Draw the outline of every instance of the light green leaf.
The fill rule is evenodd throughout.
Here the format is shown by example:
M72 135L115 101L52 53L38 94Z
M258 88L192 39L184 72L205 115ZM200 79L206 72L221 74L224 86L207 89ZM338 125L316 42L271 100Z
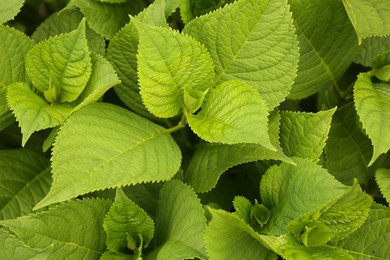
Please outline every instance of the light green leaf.
M354 87L354 101L356 110L367 134L371 140L374 148L373 155L369 164L370 165L383 153L387 152L390 148L390 121L387 119L390 118L390 91L389 93L390 84L380 83L372 83L369 74L365 73L360 73Z
M160 27L152 27L142 26L140 22L136 23L140 38L137 58L138 62L138 73L141 97L145 105L150 112L158 117L166 118L176 116L182 110L192 114L199 108L208 89L214 85L213 63L209 54L203 46L191 38L174 30Z
M209 207L212 217L206 230L206 246L210 259L268 259L277 259L277 256L261 244L257 233L239 217L233 214L220 210L210 209Z
M83 20L77 30L51 38L34 46L28 54L26 61L26 68L29 76L34 86L46 95L54 88L56 94L49 100L52 104L57 101L62 102L68 101L69 102L76 100L84 88L91 74L91 60L85 34L85 21Z
M390 79L390 50L383 52L382 54L375 58L371 64L371 65L373 69L372 73L379 79L383 81L389 81Z
M276 150L271 143L268 133L268 112L266 104L258 92L244 82L236 81L228 81L217 86L208 97L207 101L198 114L194 115L187 115L187 120L192 130L203 139L209 142L218 142L227 144L250 143L260 144L271 150Z
M136 56L138 49L139 38L137 29L134 25L134 21L130 21L123 29L118 32L110 42L107 52L107 59L112 63L116 70L122 82L123 83L115 87L115 91L123 102L130 108L137 113L147 117L153 117L143 104L139 91L137 69L137 60ZM142 12L134 18L146 25L167 26L164 11L164 0L156 0Z
M194 18L205 14L210 12L221 7L225 4L226 0L214 0L210 1L206 0L181 0L180 3L180 11L181 17L184 22L184 23L188 23L190 21Z
M0 219L12 219L32 212L32 209L35 204L44 197L49 190L51 180L50 167L50 163L48 159L31 151L19 149L20 150L0 150L0 188L1 192L0 201Z
M128 237L129 235L136 243L136 248L129 248L130 249L136 252L147 246L153 237L154 231L154 221L139 207L126 196L120 188L116 190L115 201L104 220L103 226L107 234L107 241L106 243L109 250L113 252L120 252L128 248Z
M240 218L247 224L250 225L251 223L251 209L253 208L253 204L250 201L250 200L245 197L241 196L235 196L234 201L233 199L233 204L235 211L234 215L235 214Z
M77 110L82 107L95 102L99 100L107 90L116 85L120 83L120 81L114 69L110 63L106 59L96 53L91 55L93 67L92 68L91 76L85 88L76 101L77 105L74 110Z
M85 199L62 204L52 208L47 211L36 214L32 214L15 219L0 221L0 224L8 228L21 240L27 245L32 248L45 248L52 245L53 248L49 255L49 259L96 259L106 250L105 243L106 236L102 226L104 217L109 209L111 202L107 200L93 199Z
M311 212L305 214L295 219L288 224L288 230L293 234L307 246L318 245L324 244L329 241L337 241L345 238L358 229L366 220L369 214L372 198L368 195L363 193L358 183L356 181L350 189L345 191L341 196L321 207ZM309 234L313 232L313 236Z
M18 239L16 237L1 229L0 230L0 259L24 260L38 260L47 259L49 254L52 249L51 247L44 249L36 249L31 248Z
M376 171L375 176L376 181L379 187L381 192L388 203L389 205L390 203L390 169L381 168Z
M390 236L390 209L377 204L371 208L370 215L362 227L343 240L336 243L335 245L348 251L357 260L384 260L390 258L390 244L388 243Z
M134 0L119 4L115 4L103 3L93 0L71 0L68 5L68 8L75 7L79 8L80 10L86 18L88 24L92 29L110 40L123 26L129 22L129 15L135 15L145 7L144 1L140 0Z
M325 149L326 166L330 173L336 177L336 179L345 184L350 185L353 183L353 179L357 178L360 184L366 184L371 175L367 166L372 154L372 146L369 138L362 133L357 123L358 121L356 113L352 103L338 110L334 114Z
M0 48L0 120L0 131L12 123L14 120L6 101L6 86L19 81L28 81L25 69L25 57L34 44L32 40L19 31L5 26L0 25L0 37L1 41ZM7 6L7 3L2 3L0 9Z
M271 212L271 217L268 223L264 227L263 232L267 234L280 235L287 233L287 227L290 222L304 214L317 210L330 203L334 202L350 189L339 182L323 168L307 159L299 158L294 158L296 166L284 163L279 166L274 166L267 170L261 181L260 187L260 191L262 202Z
M296 0L288 0L290 5L294 20L299 43L300 59L299 57L298 73L289 97L295 99L302 99L330 85L337 86L337 82L347 69L355 57L358 47L358 43L355 32L341 1L339 0L312 0L308 1Z
M187 254L186 259L201 255L204 260L206 255L204 240L204 235L206 227L206 220L202 206L199 199L191 188L179 181L172 181L164 184L160 192L156 226L155 241L156 245L160 246L154 254L160 255L160 249L164 252L169 253L164 247L169 246L165 244L175 244L168 247L179 247L184 248L179 250L180 254ZM198 253L195 255L190 255L196 252Z
M35 208L40 208L53 203L63 201L92 191L144 182L161 181L169 179L178 171L181 161L181 152L174 140L165 129L125 109L110 104L96 103L82 108L71 116L62 127L57 137L54 145L52 158L53 182L50 192Z
M331 125L332 116L337 109L332 109L325 111L321 111L316 113L294 112L283 111L281 114L280 142L283 149L287 156L294 157L294 156L311 159L313 162L317 162L325 145Z
M2 0L2 2L0 6L0 24L2 24L8 21L13 19L19 12L23 5L25 1L23 0Z
M179 6L180 2L180 0L164 0L165 4L165 14L167 17L173 13Z
M36 30L31 37L35 42L40 42L49 38L50 37L70 32L77 29L83 17L82 13L76 9L65 9L58 13L54 13L39 25ZM106 44L104 38L98 34L93 30L87 26L86 31L86 37L88 41L88 45L91 51L104 55L105 53L105 46Z
M145 260L152 260L156 259L161 260L173 260L194 259L201 259L206 260L207 258L201 253L192 247L189 246L185 243L179 240L169 240L161 246L156 249L144 257Z
M363 39L362 43L359 47L359 55L355 58L354 62L361 64L365 66L370 66L372 61L379 55L385 51L390 50L390 36L386 36L388 37L371 37Z
M360 0L343 0L343 3L350 19L354 27L360 43L361 43L363 38L374 36L381 36L390 35L390 3L386 1L380 0L372 0L368 1Z
M265 1L249 0L241 0L193 20L185 26L184 31L206 46L215 64L216 80L217 84L234 79L244 81L259 91L267 104L270 112L283 101L289 93L297 72L298 55L298 45L287 0L269 0ZM235 35L227 39L226 35Z
M29 86L25 83L15 83L8 87L7 95L8 103L20 125L23 136L22 141L22 146L24 146L32 134L37 131L57 126L63 123L68 116L72 111L73 108L67 104L50 104L31 90Z
M273 146L277 148L277 151L272 151L259 144L237 144L233 145L219 144L211 144L203 143L197 146L194 154L186 171L184 177L187 183L191 185L197 192L206 192L214 188L221 174L230 168L237 165L250 162L262 160L279 160L294 164L293 161L283 154L279 145L279 137L280 117L279 113L275 112L270 115L269 122L269 135Z

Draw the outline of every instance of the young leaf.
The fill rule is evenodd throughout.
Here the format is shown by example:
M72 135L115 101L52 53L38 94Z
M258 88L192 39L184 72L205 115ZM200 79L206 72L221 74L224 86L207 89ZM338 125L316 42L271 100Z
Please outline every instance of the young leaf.
M269 221L265 226L263 232L268 234L279 235L287 233L287 227L290 222L306 213L315 211L325 205L334 202L344 194L350 188L340 183L324 169L307 159L299 158L294 158L296 166L284 163L279 166L273 166L266 172L261 181L260 187L260 191L262 202L271 212L271 217Z
M209 142L218 142L227 144L250 143L260 144L271 150L276 150L271 143L268 133L268 112L266 104L258 92L254 89L243 82L237 81L228 81L217 86L208 97L207 101L201 111L196 115L187 115L188 122L192 130L203 139Z
M0 230L0 259L24 260L35 260L46 259L50 253L52 249L50 246L44 249L31 248L11 234L1 229Z
M308 1L296 0L288 0L290 5L297 31L300 55L298 69L298 74L294 82L289 98L300 99L306 97L332 84L337 86L337 82L347 69L355 57L358 47L358 43L355 32L341 1L339 0L312 0Z
M281 113L281 122L280 137L281 145L286 155L292 157L294 156L311 159L313 162L317 162L321 154L328 136L331 124L332 117L336 109L331 109L326 111L321 111L317 113L289 112L286 111Z
M3 0L1 5L0 6L0 24L2 24L8 21L13 19L19 12L25 1L26 0Z
M390 203L390 169L381 168L376 171L375 176L376 181L379 187L381 192L388 203L389 205Z
M164 184L160 193L156 226L155 243L160 246L153 254L163 257L163 252L170 253L165 247L173 247L184 255L182 259L186 259L201 256L200 259L205 259L206 254L204 240L204 234L206 227L206 220L202 206L198 198L191 188L179 181L172 181ZM198 254L194 255L195 251Z
M134 25L134 21L131 20L125 27L118 32L110 42L107 51L107 58L114 66L123 84L118 85L115 90L121 100L130 108L137 113L147 117L153 117L143 104L139 91L139 87L137 83L138 76L137 73L137 60L136 56L138 49L139 38L137 29ZM143 11L134 18L146 25L163 26L167 26L164 10L165 0L156 0Z
M31 212L34 205L44 197L49 190L51 180L50 167L50 163L48 159L39 154L26 150L18 149L20 150L0 150L0 189L2 192L0 202L0 219L10 219L25 215Z
M69 199L96 190L122 186L144 182L159 181L170 179L178 171L181 161L181 153L176 143L165 129L125 109L110 104L96 103L82 108L71 116L61 129L54 144L52 160L53 176L53 183L49 193L35 208L40 208L53 203Z
M212 217L206 230L206 246L210 259L277 259L277 256L261 244L257 233L239 217L233 214L220 210L210 209L209 207Z
M390 231L390 209L377 204L371 208L369 217L361 228L343 240L336 243L334 245L345 250L346 250L357 259L389 259L390 255L390 246L388 242Z
M374 148L373 155L369 164L370 165L378 158L380 154L387 152L390 148L390 121L388 120L390 117L390 99L389 84L381 83L372 83L370 76L366 73L361 73L356 81L354 89L354 99L355 107L363 126L371 140Z
M242 0L195 19L185 26L184 31L206 46L215 64L216 80L217 84L234 79L243 81L257 89L267 103L268 110L271 111L281 103L289 93L297 72L298 54L298 45L287 0L269 0L265 1L249 0ZM226 35L234 35L234 37L226 37Z
M247 224L250 225L251 223L251 209L253 208L253 204L250 201L250 200L245 197L241 196L235 196L233 202L233 204L235 211L234 215L235 214L240 218Z
M181 17L184 22L184 23L188 23L190 21L194 18L205 14L219 8L225 4L226 0L215 0L211 1L199 0L184 0L180 1L180 11Z
M0 25L0 37L1 41L0 48L0 89L0 131L12 123L14 120L6 101L6 87L15 82L29 81L28 80L25 69L25 58L27 53L34 44L32 40L22 33L14 29ZM7 3L2 3L0 9L8 5Z
M52 103L59 102L70 102L76 100L84 88L91 74L91 60L85 34L85 21L83 20L79 25L78 29L69 33L54 37L35 45L28 54L26 60L26 68L29 76L34 86L45 94L47 100ZM50 95L53 88L55 93L50 97L46 95Z
M371 66L373 69L372 73L380 80L383 81L389 81L390 79L390 50L384 52L373 60L371 64Z
M350 19L354 27L360 43L361 43L363 38L374 36L381 36L390 35L390 6L387 1L377 0L363 1L365 0L342 0L343 3Z
M166 118L175 116L182 110L192 114L199 108L208 89L214 85L214 67L210 56L206 49L200 44L191 38L176 31L160 27L149 27L143 26L138 21L137 26L140 38L137 58L138 64L138 73L141 97L145 105L150 112L158 117Z
M350 185L353 183L353 179L357 178L360 184L366 184L371 175L367 166L372 154L372 147L371 142L367 136L362 133L357 123L358 121L356 113L352 103L337 110L334 115L325 148L326 166L330 173L336 177L336 179L345 184Z
M116 199L104 220L103 226L107 234L107 241L106 243L109 250L113 252L119 252L127 248L129 235L136 243L136 248L128 248L136 251L147 246L153 237L154 231L154 222L144 211L128 198L119 187L116 191Z
M125 24L129 22L129 15L135 15L145 7L143 1L139 0L128 1L124 3L118 4L101 3L97 1L93 0L71 0L68 5L68 8L74 7L78 7L85 17L89 25L92 29L110 40Z
M67 203L51 208L47 211L36 214L32 214L15 219L0 221L0 224L6 227L16 235L20 240L33 249L45 248L50 246L54 246L49 255L49 259L97 259L105 250L105 241L106 237L102 226L104 217L112 203L108 200L92 199L84 199Z
M16 83L8 86L7 97L8 103L20 125L23 136L22 141L22 145L23 147L33 133L40 130L57 126L63 123L70 114L73 108L67 104L53 104L51 105L45 100L32 91L26 83Z
M54 36L70 32L77 29L79 25L83 18L82 13L77 9L65 9L58 13L54 13L38 26L34 32L31 37L35 42L40 42ZM105 46L106 44L104 38L98 34L93 30L87 26L86 31L86 37L88 41L88 45L91 51L104 55L105 53Z

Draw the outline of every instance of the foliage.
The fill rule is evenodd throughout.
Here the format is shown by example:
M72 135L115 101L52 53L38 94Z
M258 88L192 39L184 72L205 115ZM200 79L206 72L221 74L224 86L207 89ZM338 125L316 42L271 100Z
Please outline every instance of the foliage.
M0 8L0 259L289 259L390 259L389 235L390 231L390 69L390 2L378 0L209 0L4 0Z

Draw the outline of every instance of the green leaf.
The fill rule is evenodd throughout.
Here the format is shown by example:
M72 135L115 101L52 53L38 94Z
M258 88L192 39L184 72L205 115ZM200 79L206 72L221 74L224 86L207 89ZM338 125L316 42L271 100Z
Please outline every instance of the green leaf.
M166 118L175 116L182 110L192 114L199 108L208 89L214 85L213 63L209 54L203 46L191 38L174 30L160 27L152 27L142 26L139 22L137 26L140 38L137 58L138 62L138 73L141 97L145 105L150 112L158 117Z
M153 237L154 231L154 222L144 211L128 198L121 189L117 189L115 201L104 220L103 226L107 234L107 241L106 243L109 250L113 252L120 252L127 248L128 235L136 242L136 250L141 249L147 246Z
M68 101L69 102L76 100L84 88L91 74L91 60L87 43L85 36L85 22L82 20L78 29L69 33L54 37L35 45L33 49L28 53L26 61L26 68L29 76L34 86L43 93L47 93L53 89L55 89L57 93L49 102L53 103L57 101L62 102Z
M337 241L349 236L352 233L358 229L366 220L369 214L372 199L368 194L363 193L358 183L356 181L350 189L346 191L339 197L325 205L315 210L303 215L289 223L288 230L297 237L299 236L305 246L319 245L324 244L329 241ZM310 232L315 234L308 237Z
M204 240L204 235L206 227L206 220L202 206L199 199L191 188L179 181L172 181L164 184L160 192L156 226L155 241L156 245L161 246L153 253L157 255L162 254L162 259L168 259L164 254L168 253L173 254L163 247L172 247L181 252L185 259L201 256L200 259L205 259L206 254Z
M153 117L143 104L139 91L137 69L137 60L136 56L138 49L139 38L137 29L134 25L134 21L129 21L131 22L118 32L110 42L107 52L107 58L114 66L122 82L121 84L115 87L115 91L124 103L135 112L147 117ZM164 0L156 0L142 12L134 18L146 25L167 26L164 11Z
M96 53L91 55L93 67L92 68L91 76L85 88L76 101L77 105L74 110L77 110L82 107L95 102L99 100L103 95L107 91L112 87L120 83L120 81L114 69L110 63L106 59Z
M235 214L240 218L247 224L250 225L251 223L251 211L253 207L253 205L250 201L250 200L245 197L241 196L235 196L233 202L233 204L235 211L234 215Z
M97 259L105 250L105 241L106 237L102 226L104 217L112 203L108 200L92 199L85 199L62 204L52 208L47 211L36 214L32 214L15 219L1 221L0 224L8 228L21 240L27 245L32 248L45 248L52 245L53 249L49 255L49 259L63 259L67 258L74 259Z
M382 54L375 58L371 64L371 65L373 69L372 73L379 79L383 81L389 81L390 79L390 50L383 52Z
M370 165L378 158L380 154L387 152L390 148L390 121L386 119L390 118L390 94L389 90L390 84L380 83L372 83L369 74L365 73L360 73L354 87L354 97L355 107L360 119L367 134L371 140L374 148L373 155L369 164Z
M267 103L267 108L271 111L281 103L290 92L293 81L296 76L298 59L298 45L287 0L269 0L265 1L249 0L241 0L193 20L185 26L184 31L206 46L215 64L216 80L217 84L234 79L243 81L257 89ZM235 35L227 39L226 35Z
M159 259L160 260L172 260L193 259L203 259L203 260L207 259L204 255L194 248L189 246L185 243L179 240L169 240L161 246L155 250L145 256L144 259L149 260Z
M273 112L269 118L269 135L273 146L277 148L277 151L272 151L259 144L237 144L233 145L219 144L218 143L214 144L203 143L197 146L195 152L185 173L185 181L189 184L198 192L206 192L214 188L221 174L230 168L237 165L250 162L262 160L278 160L295 164L291 159L284 155L279 145L279 138L280 116L278 112Z
M68 8L75 7L79 8L85 17L89 25L92 29L110 40L124 25L128 23L130 19L128 14L134 15L141 11L145 6L144 2L140 0L132 1L128 1L124 3L119 4L115 4L103 3L93 0L71 0L68 5Z
M187 115L188 122L192 130L203 139L209 142L218 142L227 144L250 143L260 144L271 150L276 150L271 143L268 133L268 112L266 104L258 92L254 89L243 82L237 81L228 81L217 86L211 93L201 111L195 115Z
M363 39L362 43L359 47L359 55L355 58L354 62L361 64L365 66L370 66L372 61L379 55L385 51L390 50L390 36L386 37L371 37Z
M62 127L57 137L54 145L52 158L53 182L50 192L35 208L40 208L53 203L69 199L92 191L114 187L118 187L142 182L161 181L171 178L178 171L181 161L180 149L169 134L167 130L125 109L110 104L96 103L82 108L71 116Z
M51 247L44 249L35 249L31 248L18 239L16 237L1 229L0 230L0 259L24 260L36 260L47 259L49 254L52 249Z
M0 6L0 24L2 24L8 21L13 19L19 12L25 1L23 0L3 0L1 5Z
M287 233L287 227L290 222L304 214L317 210L336 201L351 188L340 183L324 169L307 159L299 158L294 158L296 166L284 163L279 166L273 166L266 172L261 181L260 187L260 191L262 202L271 212L271 217L268 223L264 227L263 232L267 234L280 235Z
M337 82L347 69L355 57L358 47L358 43L355 32L341 1L339 0L312 0L308 1L296 0L288 0L290 5L294 20L299 43L300 59L299 57L298 73L289 97L295 99L302 99L330 85L338 86Z
M19 81L28 81L25 69L25 57L34 44L32 40L19 31L5 26L0 25L0 37L1 41L0 48L0 89L0 131L10 125L14 120L6 101L6 86ZM7 6L7 3L2 3L0 9ZM0 14L2 14L1 10Z
M251 221L252 225L260 225L260 227L261 227L268 222L270 217L270 213L266 207L262 204L258 204L258 203L256 200L255 203L250 213Z
M40 42L54 36L70 32L77 29L79 25L83 18L82 14L79 10L75 9L65 9L58 13L54 13L43 22L39 25L31 37L35 42ZM105 53L105 46L106 44L104 38L98 34L93 30L87 26L86 31L86 37L88 41L88 45L91 51L104 55Z
M387 1L377 0L363 1L365 0L343 0L343 3L350 19L354 27L360 43L361 43L363 38L374 36L381 36L390 35L390 5Z
M369 179L371 174L367 166L372 154L372 146L368 137L363 134L357 124L358 120L357 115L352 103L351 103L345 107L338 109L335 113L332 120L331 128L329 132L329 136L326 143L325 150L326 166L330 173L336 177L336 179L345 184L351 185L354 178L357 178L360 184L366 184Z
M22 141L22 146L24 146L32 134L37 131L57 126L63 123L70 113L71 113L73 108L67 104L50 104L31 90L29 86L25 83L16 83L8 86L7 97L9 106L12 110L21 128L23 136Z
M96 1L104 3L117 4L126 2L129 0L94 0Z
M206 246L210 259L277 259L277 256L261 244L259 240L258 235L252 228L236 215L221 210L217 210L209 208L212 218L208 225L206 232Z
M214 0L210 1L200 0L184 0L180 1L180 11L181 17L184 22L184 23L188 23L190 21L194 18L205 14L221 7L225 4L226 0Z
M336 243L335 245L346 250L358 260L374 259L379 260L389 259L390 255L390 246L388 242L390 231L390 209L376 204L371 209L369 217L361 228L343 240Z
M287 156L294 157L294 156L298 157L307 158L315 162L317 162L325 145L331 125L332 116L336 110L334 108L326 111L321 111L316 113L292 112L285 111L281 112L281 118L280 139L283 150Z
M44 197L49 190L51 180L50 167L50 163L48 159L39 154L26 150L18 149L20 150L0 150L0 190L2 191L0 199L0 219L12 219L32 212L32 209L35 204Z
M381 168L376 171L375 176L376 181L379 187L381 192L388 203L389 205L390 203L390 169Z

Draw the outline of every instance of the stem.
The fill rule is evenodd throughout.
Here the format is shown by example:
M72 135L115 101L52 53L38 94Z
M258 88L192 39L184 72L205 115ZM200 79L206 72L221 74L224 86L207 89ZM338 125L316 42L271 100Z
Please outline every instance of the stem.
M170 128L166 130L169 133L171 133L179 130L185 127L187 123L186 119L186 115L185 117L184 113L181 119L177 125Z

